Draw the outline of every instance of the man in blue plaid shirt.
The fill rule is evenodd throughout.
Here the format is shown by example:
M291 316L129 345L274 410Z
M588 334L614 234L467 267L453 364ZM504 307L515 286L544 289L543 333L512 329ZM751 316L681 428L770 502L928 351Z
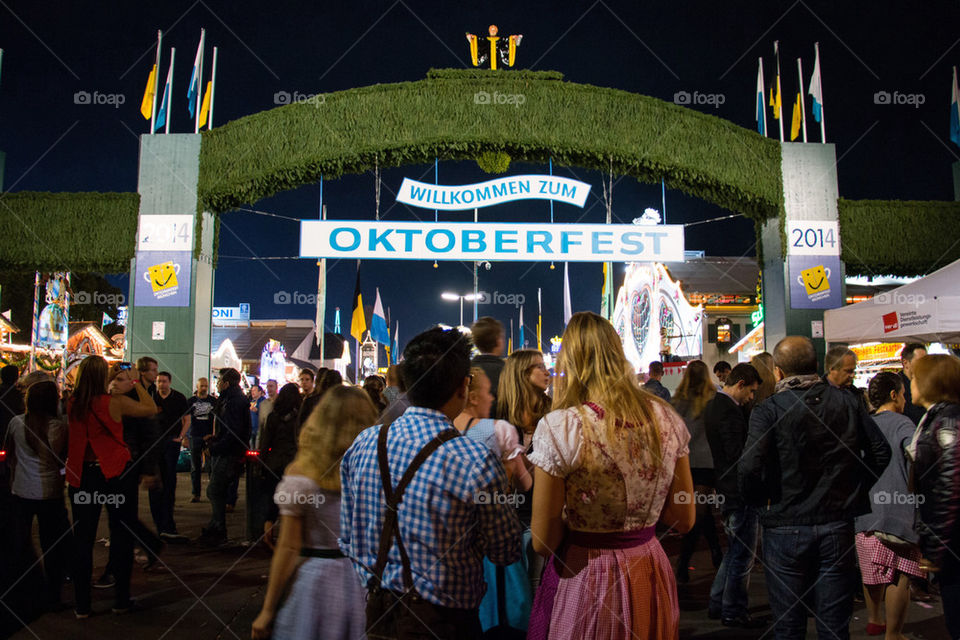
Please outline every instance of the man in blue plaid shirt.
M523 532L512 502L505 499L510 493L506 473L498 457L483 445L464 437L455 437L440 446L415 473L397 509L400 537L409 558L413 589L428 609L412 611L407 599L388 609L387 615L402 618L391 622L397 627L423 626L423 637L479 638L478 607L485 591L482 562L484 555L497 565L507 565L520 559ZM391 425L386 437L391 485L394 489L417 453L440 433L453 427L452 421L465 407L470 379L470 342L459 331L436 328L416 336L406 347L401 369L411 407ZM385 519L384 493L378 462L378 438L382 427L378 425L361 432L341 462L341 551L352 559L364 585L376 587L373 573ZM382 587L399 598L410 590L404 585L401 556L397 542L393 540L383 574ZM421 637L419 630L410 635L399 633L403 637ZM379 621L367 619L368 627Z

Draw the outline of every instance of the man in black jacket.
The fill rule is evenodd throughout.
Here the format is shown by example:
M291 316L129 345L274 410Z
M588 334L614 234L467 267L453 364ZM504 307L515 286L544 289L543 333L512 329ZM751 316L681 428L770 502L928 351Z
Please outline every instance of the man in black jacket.
M208 527L204 528L199 542L213 546L227 542L226 519L227 489L239 473L250 437L251 425L249 404L240 387L240 373L232 368L220 369L218 385L219 394L215 411L215 434L207 436L211 458L211 476L207 491L212 513Z
M902 368L900 375L901 380L904 385L906 404L902 413L918 425L925 412L924 408L913 403L911 385L913 377L912 364L921 357L927 355L926 346L920 343L908 343L903 348L900 355Z
M505 347L505 336L503 324L491 316L485 316L478 319L471 327L471 333L474 344L481 354L472 359L471 366L481 368L491 382L490 392L493 397L492 407L495 409L497 405L497 397L500 375L505 365L503 354Z
M804 638L808 613L815 616L818 638L848 638L852 611L854 564L854 517L870 511L869 491L889 462L892 451L876 424L855 395L831 385L817 375L817 359L813 344L807 337L789 336L780 341L774 350L776 393L753 410L739 471L739 483L744 502L757 506L770 505L762 514L764 561L770 605L776 620L776 638Z
M765 627L765 620L751 618L747 610L749 577L755 559L759 514L757 507L745 505L740 496L737 479L737 466L742 454L747 431L747 422L744 409L752 400L761 380L759 374L753 366L741 362L729 372L720 391L706 405L703 413L704 425L712 455L724 526L729 545L711 587L708 614L711 618L720 618L724 625L751 628Z

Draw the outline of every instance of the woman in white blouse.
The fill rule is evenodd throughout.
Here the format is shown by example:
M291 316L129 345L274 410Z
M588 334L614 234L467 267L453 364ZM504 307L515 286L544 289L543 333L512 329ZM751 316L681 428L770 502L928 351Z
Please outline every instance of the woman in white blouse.
M528 638L678 638L679 611L674 574L668 559L653 532L658 520L684 534L692 527L695 517L692 480L688 458L689 434L682 420L670 406L640 389L613 326L598 314L583 312L573 315L564 334L552 411L539 422L529 460L536 466L532 527L534 549L544 555L554 554L543 575L531 618Z

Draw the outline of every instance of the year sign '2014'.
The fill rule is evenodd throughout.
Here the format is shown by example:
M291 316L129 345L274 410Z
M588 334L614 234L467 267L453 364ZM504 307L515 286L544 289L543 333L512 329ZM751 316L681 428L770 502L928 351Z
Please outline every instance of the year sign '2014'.
M839 227L837 221L789 221L787 228L787 255L836 256L840 255Z

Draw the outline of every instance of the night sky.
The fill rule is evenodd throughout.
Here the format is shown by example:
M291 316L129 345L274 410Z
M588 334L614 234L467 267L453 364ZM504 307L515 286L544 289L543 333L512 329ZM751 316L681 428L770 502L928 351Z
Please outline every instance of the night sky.
M757 57L763 55L767 86L773 81L773 40L780 40L784 112L789 129L790 106L797 91L796 57L804 59L804 98L813 66L813 42L820 42L827 137L837 148L840 195L847 198L953 200L950 164L958 159L958 150L947 138L952 65L960 64L960 6L957 2L793 3L482 2L257 2L44 2L0 0L0 46L4 51L0 89L0 148L7 153L4 189L12 191L136 191L138 136L148 130L138 108L154 55L157 28L165 33L160 75L165 78L170 47L177 47L171 132L193 132L186 104L186 91L201 26L207 28L207 70L214 45L219 48L215 125L275 107L276 92L324 93L373 84L423 79L429 68L470 66L465 31L483 35L491 22L499 25L501 35L523 33L516 67L561 71L568 81L618 88L670 101L678 91L723 95L723 105L694 107L753 129ZM316 262L308 259L256 260L297 255L299 226L293 221L233 210L223 215L214 304L222 307L249 301L254 318L314 317L312 305L273 305L276 292L316 292ZM401 343L433 322L457 322L458 305L440 300L441 291L468 292L472 286L472 264L368 261L361 272L365 302L372 306L375 286L401 328ZM479 276L481 290L525 296L528 337L535 325L537 287L543 287L544 339L562 330L562 265L499 262ZM738 218L688 227L686 249L727 256L755 255L752 223ZM323 196L330 218L373 219L375 178L369 173L324 182ZM649 207L661 208L660 186L614 177L614 221L628 222ZM295 218L317 218L320 186L310 185L253 204L249 208ZM381 213L388 220L414 220L413 212L393 199L404 176L432 182L432 166L407 166L382 172ZM587 181L593 186L586 209L556 204L556 221L603 222L601 174L577 168L555 167L556 173ZM666 187L666 216L668 223L691 223L732 213ZM353 260L329 268L328 329L332 329L334 307L341 306L346 333L356 272ZM601 266L572 264L573 308L600 310ZM538 201L480 209L480 221L548 221L549 204ZM471 162L441 162L440 183L463 184L491 178ZM74 104L77 91L123 95L124 105ZM517 312L511 305L491 305L480 310L507 323ZM546 165L513 163L508 173L547 173ZM906 104L875 104L876 92L905 95ZM811 141L820 141L816 123L807 123ZM768 129L776 136L776 123L768 112ZM441 214L443 220L462 219L465 214ZM114 279L126 292L126 279Z

